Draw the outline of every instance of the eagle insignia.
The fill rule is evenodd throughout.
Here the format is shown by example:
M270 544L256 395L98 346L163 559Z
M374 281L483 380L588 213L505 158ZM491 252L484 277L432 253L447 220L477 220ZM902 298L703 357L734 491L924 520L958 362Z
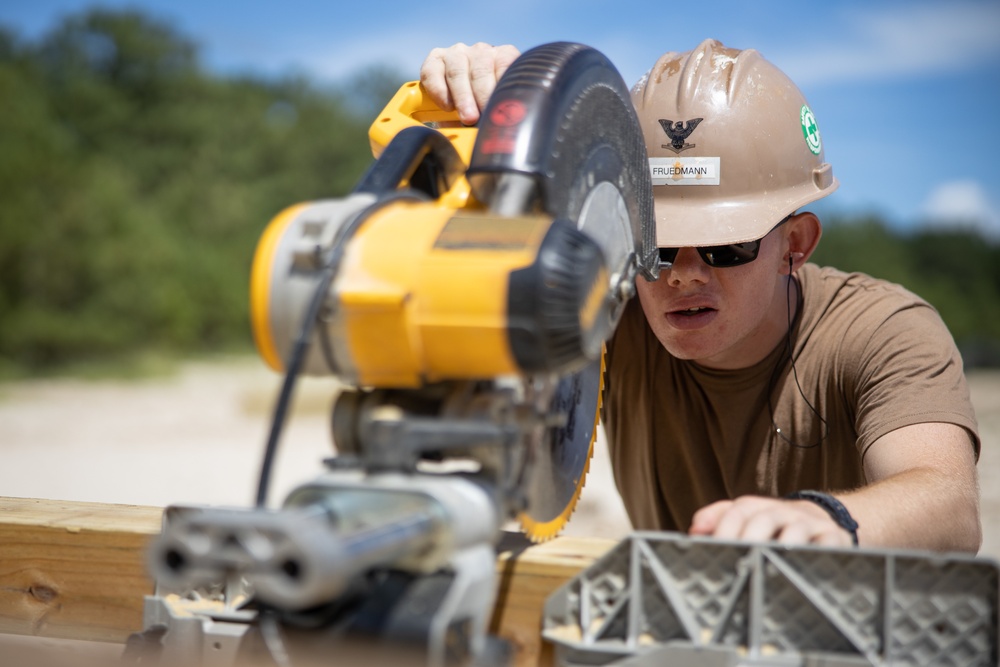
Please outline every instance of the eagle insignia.
M668 119L659 119L659 122L665 132L671 140L671 144L662 144L661 147L670 150L678 154L684 150L694 147L696 144L684 142L704 118L695 118L685 121L675 121Z

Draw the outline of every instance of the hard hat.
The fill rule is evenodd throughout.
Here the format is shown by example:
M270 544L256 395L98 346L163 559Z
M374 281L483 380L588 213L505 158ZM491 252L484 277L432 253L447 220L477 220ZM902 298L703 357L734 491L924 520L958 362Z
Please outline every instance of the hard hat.
M706 40L690 53L666 53L632 89L632 98L645 137L654 191L658 247L705 246L745 242L763 237L782 219L804 205L830 194L839 186L830 164L825 162L821 137L813 113L800 90L789 78L756 51L731 49L714 40Z

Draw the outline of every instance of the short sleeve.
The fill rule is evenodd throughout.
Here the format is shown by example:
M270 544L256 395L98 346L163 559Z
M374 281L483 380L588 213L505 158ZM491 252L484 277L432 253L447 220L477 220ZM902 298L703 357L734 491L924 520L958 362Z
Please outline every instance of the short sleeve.
M892 299L887 293L885 300L899 304L888 308L872 308L868 313L884 313L874 317L861 317L843 344L856 347L856 352L845 354L843 358L857 360L851 371L859 449L863 458L870 446L882 436L899 428L919 423L938 422L957 424L970 432L978 458L980 439L960 354L949 331L935 310L915 297L911 300Z

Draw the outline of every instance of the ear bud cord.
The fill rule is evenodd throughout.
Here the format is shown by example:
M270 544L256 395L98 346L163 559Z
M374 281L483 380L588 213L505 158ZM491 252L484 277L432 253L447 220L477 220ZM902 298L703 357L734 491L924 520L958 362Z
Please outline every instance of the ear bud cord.
M792 367L792 375L798 391L808 407L813 412L823 425L823 433L816 442L806 445L799 444L785 435L775 421L772 395L778 375L783 365L783 357L779 359L769 381L767 392L769 414L772 428L775 434L789 445L797 448L810 449L820 445L829 435L829 424L806 396L798 378L792 341L792 333L793 321L791 313L791 284L795 282L797 295L797 303L796 322L800 319L803 308L803 301L801 288L792 273L793 261L791 253L788 258L789 266L789 272L786 287L786 310L787 314L786 351Z

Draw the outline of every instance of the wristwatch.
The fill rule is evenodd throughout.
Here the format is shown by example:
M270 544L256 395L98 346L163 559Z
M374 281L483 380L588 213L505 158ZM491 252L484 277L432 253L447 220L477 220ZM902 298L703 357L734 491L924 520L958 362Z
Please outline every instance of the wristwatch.
M859 545L857 531L859 526L847 509L840 501L831 495L822 492L811 490L802 490L786 495L785 499L794 500L799 499L811 501L824 509L838 525L849 533L855 546Z

